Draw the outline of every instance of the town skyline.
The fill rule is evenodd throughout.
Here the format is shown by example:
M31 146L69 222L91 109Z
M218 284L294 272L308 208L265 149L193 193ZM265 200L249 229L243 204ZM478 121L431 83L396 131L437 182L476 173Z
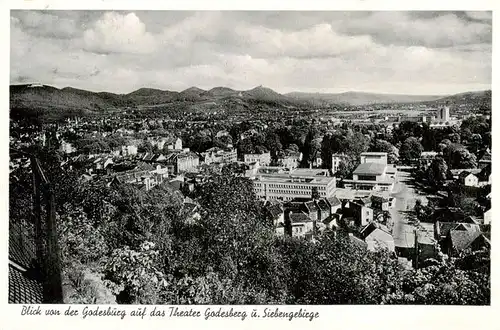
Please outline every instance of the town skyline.
M125 94L144 87L164 90L181 91L193 86L206 90L214 87L225 86L237 90L249 90L261 84L278 92L340 93L352 91L371 93L421 95L447 95L465 92L491 89L491 12L251 12L231 11L227 12L145 11L18 11L11 11L11 65L10 84L19 84L36 82L61 88L68 86L81 89Z

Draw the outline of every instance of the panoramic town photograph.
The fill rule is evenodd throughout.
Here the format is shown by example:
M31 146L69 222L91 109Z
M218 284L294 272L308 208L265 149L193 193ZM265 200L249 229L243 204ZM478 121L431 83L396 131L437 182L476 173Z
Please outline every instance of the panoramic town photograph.
M490 281L492 153L491 89L492 77L492 11L187 11L10 10L9 183L8 300L9 304L273 305L491 305ZM112 315L117 307L106 307Z

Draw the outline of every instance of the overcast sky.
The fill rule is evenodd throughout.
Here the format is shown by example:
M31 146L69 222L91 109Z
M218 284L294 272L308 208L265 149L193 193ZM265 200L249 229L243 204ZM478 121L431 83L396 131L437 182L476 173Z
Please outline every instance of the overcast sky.
M491 12L223 12L147 11L121 12L87 11L11 11L11 83L39 82L60 87L70 86L89 90L127 93L142 87L147 87L179 91L192 86L209 89L220 85L242 90L262 85L283 93L292 91L325 92L364 91L409 94L447 94L491 88L492 36Z

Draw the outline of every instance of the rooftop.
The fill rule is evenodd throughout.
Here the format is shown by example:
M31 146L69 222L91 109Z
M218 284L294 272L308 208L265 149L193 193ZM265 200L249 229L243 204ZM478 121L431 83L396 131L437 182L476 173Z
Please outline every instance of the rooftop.
M358 175L382 175L386 169L386 165L384 164L368 162L367 163L363 163L358 166L355 170L353 174Z
M292 224L308 222L312 222L311 218L304 213L290 213L289 217Z
M336 179L333 177L321 177L323 176L313 178L309 177L292 177L288 175L278 174L274 176L267 175L265 176L258 176L255 180L263 182L276 183L282 183L305 184L322 184L320 185L328 184Z
M454 248L459 251L466 249L467 247L471 245L473 241L483 234L482 233L477 231L472 231L454 230L450 230L449 234Z
M385 152L365 152L361 153L361 156L387 156L387 153Z

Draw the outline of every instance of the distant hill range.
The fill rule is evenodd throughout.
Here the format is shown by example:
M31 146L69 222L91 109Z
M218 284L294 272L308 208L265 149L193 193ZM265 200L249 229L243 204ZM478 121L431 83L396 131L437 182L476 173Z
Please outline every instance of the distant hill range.
M307 100L315 100L339 104L346 104L355 106L372 104L395 103L410 103L437 100L444 97L443 95L413 95L391 94L383 94L360 92L330 93L311 93L293 92L284 95L296 99Z
M227 101L264 103L272 107L294 107L332 105L356 106L373 104L424 103L429 105L450 104L450 105L467 102L491 105L491 91L470 92L447 96L427 95L413 95L381 94L358 92L351 92L335 94L327 93L304 93L296 92L285 94L280 94L269 88L261 86L245 91L239 91L224 87L216 87L207 91L196 87L192 87L180 92L147 88L142 88L128 94L118 94L103 92L94 92L68 87L60 89L46 85L35 84L29 85L10 85L10 109L35 109L40 112L49 109L54 109L83 112L87 111L96 112L129 107L163 105L161 104L184 103L194 104L210 101L221 104L217 101Z

